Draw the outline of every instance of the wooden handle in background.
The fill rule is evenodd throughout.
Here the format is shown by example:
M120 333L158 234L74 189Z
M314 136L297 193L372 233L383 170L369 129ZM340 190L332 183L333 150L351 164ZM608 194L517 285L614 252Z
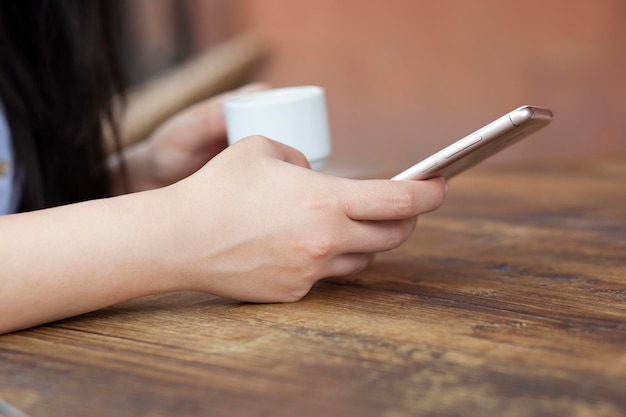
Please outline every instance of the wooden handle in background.
M238 87L249 74L259 66L266 54L266 48L259 38L252 34L247 33L213 47L166 73L148 82L137 89L129 93L124 112L120 119L120 135L122 147L126 147L146 138L161 124L176 113L197 102L214 95ZM112 145L109 150L113 150Z

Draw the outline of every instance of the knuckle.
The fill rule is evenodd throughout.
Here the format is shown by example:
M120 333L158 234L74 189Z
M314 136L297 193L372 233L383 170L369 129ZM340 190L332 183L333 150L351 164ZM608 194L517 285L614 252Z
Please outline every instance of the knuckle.
M286 302L296 302L302 300L309 292L311 288L311 285L302 285L297 287L290 290L286 296Z
M394 191L392 199L392 207L394 211L398 216L405 217L410 216L416 214L418 204L418 200L416 194L409 191L408 187L405 187L404 184L398 183Z
M280 273L275 275L270 281L266 281L263 288L267 296L261 298L262 302L273 302L286 303L299 301L307 295L315 282L319 279L317 270L312 263L284 270Z
M398 221L394 227L390 229L387 244L387 249L394 249L398 247L406 241L414 231L416 225L417 217L412 217L403 221Z
M404 228L399 226L391 229L388 240L387 245L388 249L394 249L398 247L403 243L406 238Z
M307 268L303 268L291 282L288 288L285 288L282 299L286 302L295 302L300 300L306 296L310 291L315 282L320 279L319 275L320 275L316 268L310 266Z
M240 142L262 149L266 149L270 147L271 145L271 141L269 138L259 135L253 135L245 138L240 141Z
M360 259L355 269L352 274L356 274L366 269L373 261L376 255L377 254L373 253L371 254L363 254L363 255Z
M331 256L336 252L338 248L338 244L328 235L322 235L310 241L307 248L308 249L308 253L311 259L318 260L327 258Z

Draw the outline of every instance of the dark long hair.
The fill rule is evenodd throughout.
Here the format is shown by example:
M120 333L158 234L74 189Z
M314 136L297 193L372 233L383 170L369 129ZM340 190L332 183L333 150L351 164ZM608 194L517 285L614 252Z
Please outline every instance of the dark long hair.
M115 121L112 98L122 93L124 85L117 49L119 26L117 12L119 2L111 0L1 0L0 5L0 96L9 125L18 166L24 174L24 189L21 210L30 210L106 196L109 189L109 174L106 166L103 130L114 131Z

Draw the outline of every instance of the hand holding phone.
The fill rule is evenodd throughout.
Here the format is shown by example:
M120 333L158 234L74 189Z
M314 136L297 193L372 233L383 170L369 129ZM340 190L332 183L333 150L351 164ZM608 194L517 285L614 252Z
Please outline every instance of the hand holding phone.
M519 141L549 124L552 119L552 112L546 108L526 105L518 108L469 135L452 144L392 178L392 180L422 180L437 177L451 178L463 171L477 164L505 148Z

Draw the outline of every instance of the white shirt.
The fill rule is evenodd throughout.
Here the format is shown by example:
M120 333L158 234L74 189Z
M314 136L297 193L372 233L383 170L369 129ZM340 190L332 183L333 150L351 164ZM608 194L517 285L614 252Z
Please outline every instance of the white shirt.
M14 159L9 127L4 114L4 109L0 101L0 215L15 213L18 207L19 197L19 188L16 182Z

